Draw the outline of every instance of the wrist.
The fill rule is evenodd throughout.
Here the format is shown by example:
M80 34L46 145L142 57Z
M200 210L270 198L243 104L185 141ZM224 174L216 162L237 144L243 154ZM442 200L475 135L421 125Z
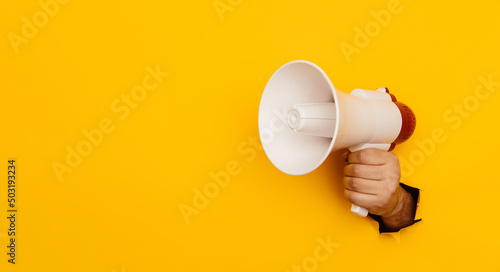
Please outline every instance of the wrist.
M413 199L411 195L399 185L396 194L396 203L393 208L386 214L381 216L383 222L386 227L391 230L396 231L404 227L408 226L412 224L414 220L414 212L412 206Z

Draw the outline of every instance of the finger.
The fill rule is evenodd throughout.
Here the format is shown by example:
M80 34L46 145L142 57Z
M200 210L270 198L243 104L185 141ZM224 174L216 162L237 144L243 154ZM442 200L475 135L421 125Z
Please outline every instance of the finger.
M343 179L344 187L349 190L361 193L368 194L372 194L374 195L381 191L382 184L378 181L360 178L345 176Z
M373 180L381 180L384 178L383 174L384 172L382 168L382 166L373 165L357 164L349 164L344 167L344 175L352 177L354 177Z
M355 152L353 152L349 155L348 160L349 163L367 164L374 165L382 165L384 164L388 161L390 156L393 156L393 154L389 152L380 150L379 149L369 148L370 149L366 149Z
M351 203L368 209L372 207L373 203L376 203L377 199L378 199L376 195L366 194L360 193L346 189L345 188L344 193L347 198Z
M350 153L349 149L348 151L344 152L341 156L341 159L347 162L348 162L348 157Z

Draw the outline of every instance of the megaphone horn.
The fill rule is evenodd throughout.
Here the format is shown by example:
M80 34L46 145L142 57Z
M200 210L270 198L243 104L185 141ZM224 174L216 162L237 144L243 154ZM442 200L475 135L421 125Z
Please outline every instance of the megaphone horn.
M375 91L359 89L355 89L349 94L335 90L330 80L323 70L312 62L297 60L285 64L275 72L265 87L260 103L259 114L259 133L266 154L275 167L287 174L294 175L301 175L309 173L321 165L332 151L347 148L353 152L368 148L376 148L387 151L392 150L395 145L403 142L410 138L416 128L416 118L411 109L403 103L397 101L394 95L390 94L386 88L380 88ZM364 217L368 214L368 210L357 206L353 204L351 210Z

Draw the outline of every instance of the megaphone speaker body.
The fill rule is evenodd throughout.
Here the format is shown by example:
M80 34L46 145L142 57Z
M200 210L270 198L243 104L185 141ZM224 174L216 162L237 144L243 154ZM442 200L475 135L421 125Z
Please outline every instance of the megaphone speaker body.
M350 94L335 90L330 80L323 70L312 62L297 60L285 64L275 72L265 87L262 97L259 110L259 132L266 155L275 166L283 172L292 175L301 175L309 173L321 165L332 151L347 148L354 152L366 148L377 148L383 150L391 150L395 144L403 142L411 136L416 126L415 116L409 107L397 101L394 95L390 94L386 88L380 88L374 91L359 89L353 90ZM363 216L367 216L368 210L353 205L352 211Z

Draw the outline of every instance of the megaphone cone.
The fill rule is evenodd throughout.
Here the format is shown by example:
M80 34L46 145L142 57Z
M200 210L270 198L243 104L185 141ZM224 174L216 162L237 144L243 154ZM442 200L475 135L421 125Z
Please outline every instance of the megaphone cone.
M374 91L355 89L349 94L337 91L324 71L313 63L307 61L300 60L287 63L275 72L265 87L262 97L259 110L259 134L266 154L275 167L283 172L292 175L301 175L309 173L321 165L332 151L346 148L355 151L370 147L389 151L395 144L407 140L412 134L415 128L416 122L415 116L409 107L397 101L393 95L388 93L387 88L381 88ZM361 215L365 215L369 212L364 210L358 211Z

